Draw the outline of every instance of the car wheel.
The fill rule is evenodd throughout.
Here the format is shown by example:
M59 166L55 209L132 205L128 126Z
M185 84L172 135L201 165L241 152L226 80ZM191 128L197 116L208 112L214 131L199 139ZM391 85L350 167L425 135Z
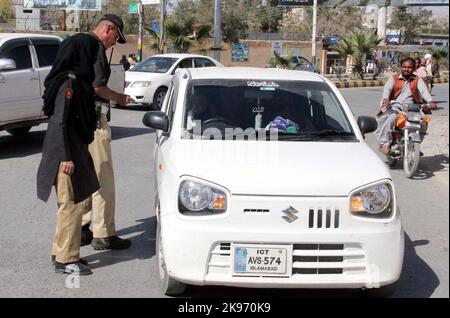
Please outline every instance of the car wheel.
M167 92L167 88L163 87L159 87L161 88L158 88L154 95L153 100L153 104L152 104L154 109L159 110L161 109L165 97Z
M30 131L31 127L32 126L26 126L24 127L20 127L16 128L6 129L7 132L14 136L21 136L26 134Z
M156 241L157 247L156 245L158 260L158 265L160 277L160 283L161 289L165 295L178 295L183 294L186 288L186 284L177 281L170 277L167 272L164 257L164 253L163 248L160 221L157 225Z

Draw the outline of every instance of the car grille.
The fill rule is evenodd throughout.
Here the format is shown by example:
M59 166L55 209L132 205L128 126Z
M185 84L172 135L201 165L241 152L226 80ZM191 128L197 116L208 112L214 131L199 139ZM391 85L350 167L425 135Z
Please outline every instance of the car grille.
M305 274L342 274L345 272L354 272L365 271L366 266L364 250L357 244L293 244L293 258L292 275Z
M342 274L360 274L366 272L366 258L363 248L358 244L311 244L293 244L292 265L292 276L305 275ZM208 269L208 274L230 274L232 261L231 256L231 243L220 243L211 251Z
M340 211L337 209L333 210L329 209L309 209L308 226L310 228L315 228L319 229L322 228L331 229L335 229L339 228L339 223Z

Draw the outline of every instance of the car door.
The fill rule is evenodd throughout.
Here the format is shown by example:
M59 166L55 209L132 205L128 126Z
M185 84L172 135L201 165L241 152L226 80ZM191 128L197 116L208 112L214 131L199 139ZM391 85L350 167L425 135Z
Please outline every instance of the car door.
M204 67L213 67L217 65L212 61L206 58L195 58L194 61L195 68Z
M39 73L40 91L40 96L42 96L44 89L44 81L51 69L52 65L55 60L61 41L57 39L50 38L46 39L40 38L31 38L32 48L34 50L36 59L34 62L37 66L37 69ZM41 101L41 107L43 102Z
M156 133L156 145L154 152L154 158L156 158L156 167L157 177L156 179L158 183L155 188L159 187L163 179L162 175L166 171L159 169L159 163L164 167L170 166L166 160L169 160L167 156L170 152L171 142L171 138L170 136L174 118L178 93L178 80L176 75L171 82L169 86L165 100L163 104L162 109L168 118L169 120L169 129L167 132L163 132L159 129Z
M194 67L193 62L193 58L185 58L180 60L172 72L172 76L174 74L177 69L182 68L192 68Z
M5 58L14 60L16 64L16 69L0 72L0 98L1 112L2 116L1 121L4 122L13 121L19 119L32 119L40 116L42 102L41 104L40 84L39 73L33 65L31 54L31 49L28 38L24 39L14 39L7 42L0 47L0 58Z

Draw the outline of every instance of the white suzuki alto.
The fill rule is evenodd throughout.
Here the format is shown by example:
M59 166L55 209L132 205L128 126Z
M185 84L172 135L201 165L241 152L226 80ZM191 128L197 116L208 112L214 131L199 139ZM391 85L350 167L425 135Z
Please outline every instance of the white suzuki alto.
M404 250L404 236L392 178L384 163L364 142L364 134L375 130L377 126L375 118L362 116L355 120L347 103L333 84L320 75L309 72L275 69L211 67L179 70L172 79L162 110L145 113L144 125L157 129L155 152L156 182L157 250L162 287L166 294L182 293L186 285L216 285L261 288L353 288L390 294L401 273Z

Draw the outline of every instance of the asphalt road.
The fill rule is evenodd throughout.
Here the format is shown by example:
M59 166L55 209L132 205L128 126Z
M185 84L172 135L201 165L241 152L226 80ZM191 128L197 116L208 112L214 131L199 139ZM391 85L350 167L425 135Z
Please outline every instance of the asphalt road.
M41 147L45 132L46 125L34 127L28 137L14 137L0 131L0 297L164 297L157 286L159 278L155 253L155 239L156 221L153 209L153 181L152 156L154 133L142 125L142 116L146 112L138 107L124 109L114 109L112 114L113 148L117 203L116 218L117 234L131 239L133 244L128 251L94 251L88 246L81 248L81 255L90 262L94 275L81 277L79 288L67 288L65 282L66 276L54 273L50 262L51 246L56 221L56 204L54 192L47 204L36 199L35 177L41 154ZM423 144L420 172L414 180L406 179L401 168L392 171L403 219L406 236L405 261L396 297L449 297L448 216L449 205L448 140L448 96L449 88L448 84L435 85L433 96L443 108L434 112L427 137ZM189 287L186 296L222 297L227 296L319 296L341 296L346 294L339 291L295 290L282 291L209 287ZM356 115L373 115L381 94L381 88L342 89L342 91ZM376 150L373 134L367 136L367 143Z

